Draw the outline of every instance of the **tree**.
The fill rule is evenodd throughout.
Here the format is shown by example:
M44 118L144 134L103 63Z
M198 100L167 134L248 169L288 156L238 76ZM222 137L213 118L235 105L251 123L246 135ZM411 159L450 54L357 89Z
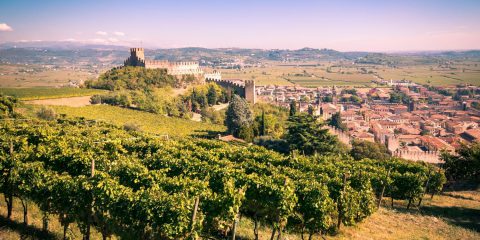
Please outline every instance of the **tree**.
M241 128L246 126L250 127L253 122L253 115L246 100L237 95L234 95L227 109L226 114L225 124L228 132L238 138L240 133Z
M352 143L352 148L350 152L351 155L354 159L359 160L366 158L377 160L385 160L389 158L388 150L385 146L378 143L366 141L356 140L355 139Z
M328 123L328 125L335 127L343 131L347 131L348 130L346 125L342 121L340 112L336 112L338 113L333 114Z
M208 104L211 106L216 104L217 102L217 93L214 87L215 86L210 86L207 93Z
M316 117L306 114L298 114L293 116L289 117L287 129L287 133L285 134L285 138L289 145L290 150L297 150L307 155L312 155L316 153L325 154L335 153L339 151L337 147L338 141L336 137L328 133L328 129L323 129L321 124L318 122Z
M454 155L446 152L442 153L442 159L446 162L443 166L446 175L449 180L460 180L473 181L476 183L480 183L480 143L474 143L476 144L462 146L458 151L458 155Z
M314 115L314 111L315 111L313 106L311 105L309 105L308 108L308 114L310 115Z
M245 140L247 142L252 142L254 135L252 127L249 125L244 125L240 127L240 131L239 132L238 137Z
M289 116L293 116L297 114L297 105L295 100L292 100L290 103L290 109Z
M266 128L265 117L265 113L266 112L262 111L261 120L259 132L260 136L264 136L266 133Z

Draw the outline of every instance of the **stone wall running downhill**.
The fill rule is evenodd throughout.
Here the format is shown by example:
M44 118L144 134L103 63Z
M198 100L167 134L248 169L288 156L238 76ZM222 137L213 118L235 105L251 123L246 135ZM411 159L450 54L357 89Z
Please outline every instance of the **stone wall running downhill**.
M215 72L210 74L205 74L205 82L213 82L225 89L240 96L244 98L249 102L255 104L256 102L256 97L255 84L254 80L227 79L222 79L220 74Z

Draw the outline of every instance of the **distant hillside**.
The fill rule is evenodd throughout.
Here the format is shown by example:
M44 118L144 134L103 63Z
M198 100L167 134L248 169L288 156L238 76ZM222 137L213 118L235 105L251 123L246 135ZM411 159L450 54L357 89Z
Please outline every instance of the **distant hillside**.
M146 57L153 59L164 59L172 61L199 61L201 65L216 66L226 63L234 64L240 62L250 64L258 64L267 61L336 61L340 60L353 61L364 64L400 65L417 64L434 64L452 60L480 60L480 50L462 51L395 53L390 54L366 52L342 52L330 49L301 48L296 50L280 49L272 49L268 50L260 49L226 48L213 49L194 47L186 48L158 49L146 49ZM69 42L17 42L0 44L0 63L23 64L42 64L65 65L98 65L102 66L121 65L129 54L127 46L102 45L92 45Z

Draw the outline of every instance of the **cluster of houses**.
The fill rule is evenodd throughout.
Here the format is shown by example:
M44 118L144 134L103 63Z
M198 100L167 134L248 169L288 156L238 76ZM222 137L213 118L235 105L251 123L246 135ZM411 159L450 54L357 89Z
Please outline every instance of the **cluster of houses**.
M342 138L345 142L357 139L385 144L392 155L416 161L422 161L434 163L441 163L440 155L441 151L447 151L453 153L464 144L472 142L480 142L480 110L475 108L480 101L480 88L473 86L445 89L439 88L431 89L415 84L398 84L388 88L357 88L353 89L332 87L306 88L295 86L260 86L256 88L258 100L274 103L279 106L288 107L292 101L296 101L300 111L306 111L309 107L314 109L314 114L325 120L339 111L346 129ZM456 97L440 94L441 90L453 92L466 88L472 94ZM345 139L344 135L348 135L351 139ZM400 95L404 99L397 99Z

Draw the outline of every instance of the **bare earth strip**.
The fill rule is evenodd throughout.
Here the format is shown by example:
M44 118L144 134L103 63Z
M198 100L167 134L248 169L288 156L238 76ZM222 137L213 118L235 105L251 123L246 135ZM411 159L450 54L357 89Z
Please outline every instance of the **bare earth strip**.
M90 100L91 96L83 96L81 97L73 97L65 98L47 99L39 100L25 101L26 104L43 105L65 106L74 107L81 107L89 105L91 105Z

